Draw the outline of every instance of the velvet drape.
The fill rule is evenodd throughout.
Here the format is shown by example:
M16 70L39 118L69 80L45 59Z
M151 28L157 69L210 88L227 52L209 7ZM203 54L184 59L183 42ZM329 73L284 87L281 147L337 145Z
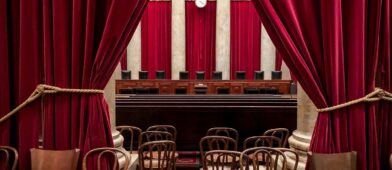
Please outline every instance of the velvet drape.
M390 5L388 0L339 0L317 1L307 0L299 1L253 0L255 6L266 29L285 62L316 106L322 108L339 104L362 97L374 90L377 65L380 57L385 60L390 59L390 53L381 55L383 51L390 51ZM379 139L381 136L390 138L391 119L383 120L384 133L380 134L377 130L377 115L391 115L390 108L376 111L375 103L363 103L330 112L319 113L313 134L310 150L314 152L329 153L344 152L354 150L358 153L357 161L358 169L388 169L385 162L387 153L390 154L391 142L387 143ZM384 76L380 79L391 79ZM387 151L380 148L389 148ZM387 34L386 39L383 34Z
M0 49L0 66L1 70L0 77L4 84L0 86L1 95L0 108L0 114L5 114L9 109L14 107L26 99L38 84L42 83L67 88L103 89L106 85L124 53L126 48L147 4L147 0L127 1L122 0L88 1L66 1L0 0ZM30 169L30 159L29 148L38 148L38 143L41 132L41 114L43 114L43 128L42 135L44 149L51 149L56 150L80 148L82 155L91 149L96 147L113 146L108 107L102 94L58 94L44 96L43 99L31 104L18 113L12 126L8 126L12 119L0 125L0 131L9 133L2 133L1 144L8 145L10 140L17 141L10 143L19 150L19 169Z
M171 79L171 11L172 1L151 1L148 5L141 22L141 46L142 50L141 55L141 67L143 71L149 71L149 79L156 79L156 74L154 73L158 70L162 70L165 71L166 77L167 79Z
M236 71L246 71L246 79L254 80L254 71L260 70L261 50L261 22L259 17L251 1L231 1L230 28L231 36L230 45L230 73L231 79L235 79Z
M198 71L205 71L205 79L210 79L213 71L215 70L215 66L216 30L216 1L208 1L206 6L203 8L197 8L194 1L185 1L186 11L186 70L189 71L189 79L196 79L195 72Z
M281 71L281 69L283 61L282 57L278 51L276 51L275 56L275 70L277 71Z

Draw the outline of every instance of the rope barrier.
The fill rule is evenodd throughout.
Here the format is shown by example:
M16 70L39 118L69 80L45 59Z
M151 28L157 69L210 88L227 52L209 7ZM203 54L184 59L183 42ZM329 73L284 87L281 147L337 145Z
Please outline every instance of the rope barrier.
M374 91L361 98L344 103L329 107L315 110L318 112L328 112L343 108L356 104L363 102L373 102L381 100L392 101L392 93L390 93L382 89L378 88L377 87Z
M54 86L43 84L41 84L36 87L36 88L28 98L22 103L14 109L8 113L0 119L0 123L1 123L6 120L10 117L15 114L23 108L30 103L34 101L45 94L67 93L76 93L83 94L81 93L88 94L103 94L104 92L103 90L95 89L74 89L62 88Z

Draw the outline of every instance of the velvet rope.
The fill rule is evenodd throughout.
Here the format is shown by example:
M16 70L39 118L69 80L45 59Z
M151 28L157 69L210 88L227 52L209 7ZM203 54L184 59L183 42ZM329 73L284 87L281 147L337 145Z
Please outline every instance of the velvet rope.
M95 89L74 89L62 88L54 86L43 84L41 84L37 86L37 87L27 99L22 103L14 109L8 113L0 119L0 124L4 121L8 119L10 117L15 114L23 108L30 103L34 101L38 98L45 94L67 93L76 93L83 94L81 93L88 94L103 94L104 92L103 90Z
M376 88L374 91L361 98L344 103L333 106L320 109L316 109L317 112L328 112L343 108L356 104L363 102L373 102L381 100L392 101L392 93L391 93L379 88Z

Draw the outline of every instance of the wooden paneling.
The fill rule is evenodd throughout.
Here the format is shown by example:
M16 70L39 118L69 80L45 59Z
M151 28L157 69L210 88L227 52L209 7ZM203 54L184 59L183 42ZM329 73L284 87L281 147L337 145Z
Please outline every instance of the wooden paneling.
M207 87L207 94L217 94L217 87L225 87L230 88L230 94L242 94L245 88L249 87L252 88L275 88L279 90L279 94L290 94L290 88L291 80L116 80L116 93L119 94L119 89L136 88L159 88L159 94L174 94L176 88L186 88L188 94L195 94L195 87L203 86Z
M296 129L297 109L297 101L295 96L285 95L117 95L116 102L116 125L131 125L140 127L144 130L149 126L159 124L168 124L173 125L178 129L177 146L179 151L199 150L198 144L200 139L205 135L208 129L212 127L225 126L234 128L238 130L240 135L239 147L242 147L242 141L247 137L255 135L262 135L263 132L268 129L280 127L288 128L291 132Z

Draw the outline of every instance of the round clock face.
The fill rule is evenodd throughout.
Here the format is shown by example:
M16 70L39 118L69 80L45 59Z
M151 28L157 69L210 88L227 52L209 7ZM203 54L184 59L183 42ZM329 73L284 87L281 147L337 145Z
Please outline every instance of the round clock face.
M207 2L207 0L195 0L195 3L197 7L202 8L206 6Z

